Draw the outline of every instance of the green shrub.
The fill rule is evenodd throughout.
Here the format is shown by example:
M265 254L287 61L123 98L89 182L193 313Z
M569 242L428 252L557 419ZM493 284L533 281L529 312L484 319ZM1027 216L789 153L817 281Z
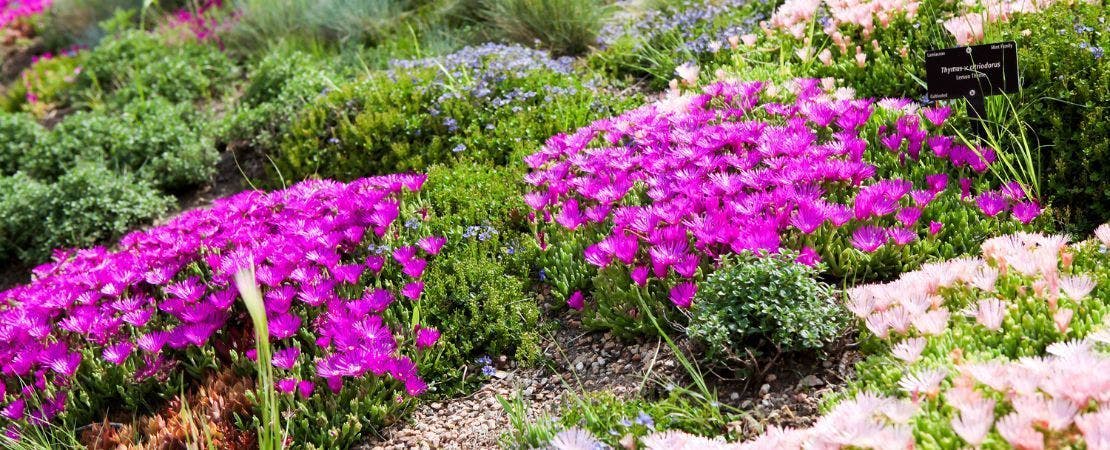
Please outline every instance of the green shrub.
M846 323L844 311L838 306L831 286L816 279L820 271L816 268L793 262L796 255L788 253L759 257L750 254L728 255L722 258L719 268L701 283L693 305L688 334L706 343L711 358L741 358L762 341L768 342L777 348L787 351L818 349L836 337Z
M228 142L240 142L267 153L275 151L290 122L294 121L299 111L331 85L334 74L329 71L324 63L302 52L279 50L268 54L251 69L249 81L235 108L225 119L226 130L221 133L221 140Z
M446 230L480 224L488 225L498 229L518 233L529 232L528 214L532 210L523 203L523 186L518 182L524 174L518 169L468 162L462 162L453 166L437 165L428 169L428 180L422 194L433 207L435 218L430 224Z
M43 261L54 248L89 246L113 238L164 213L173 202L171 198L161 195L147 183L125 173L116 173L98 164L82 163L63 174L54 184L41 183L22 174L0 178L0 236L5 244L0 249L10 257L16 257L27 262Z
M1100 55L1110 49L1110 26L1105 5L1080 3L1073 6L1060 5L1052 7L1040 14L1019 17L1013 27L1021 57L1021 67L1026 87L1023 92L1021 116L1039 136L1042 145L1040 166L1043 183L1042 191L1059 208L1065 221L1080 232L1087 233L1110 217L1110 119L1110 58ZM1029 29L1029 36L1023 36L1016 30Z
M483 18L497 29L498 33L509 40L525 45L537 44L559 55L575 55L584 53L596 40L609 8L602 2L594 0L481 0Z
M103 111L81 112L69 116L44 138L37 142L21 160L20 168L36 178L50 180L60 175L62 170L77 161L90 161L100 163L116 171L130 171L140 178L165 191L177 192L206 183L213 172L218 155L206 130L207 124L188 104L172 104L160 97L149 100L131 103L118 113Z
M514 244L496 239L479 242L479 238L463 238L451 236L449 240L456 239L448 255L433 262L429 267L421 313L427 323L435 325L442 333L444 340L453 344L443 348L438 358L423 372L442 382L440 390L449 394L458 388L451 384L468 381L462 379L463 371L474 358L483 355L506 355L524 363L534 363L540 358L539 309L525 281L525 274L512 272L515 261L504 261L515 257L506 254L505 246Z
M663 89L676 75L675 68L689 61L703 67L710 67L728 60L735 52L728 40L749 33L759 33L758 24L769 17L775 2L758 2L743 0L694 0L690 1L669 1L641 2L643 9L626 7L621 16L623 20L612 21L603 28L599 38L600 50L589 55L586 60L590 66L614 77L627 77L645 78L653 89Z
M83 71L78 78L74 95L77 100L95 100L100 94L109 94L108 101L120 105L136 99L148 99L155 96L163 97L173 102L183 102L214 98L230 91L237 69L231 60L214 45L190 40L178 43L172 43L158 35L132 29L106 39L88 54Z
M281 176L272 175L272 179L296 180L311 176L348 180L367 175L422 170L434 164L468 160L501 164L521 164L521 158L533 151L551 135L587 124L591 119L608 115L637 100L634 96L621 98L594 89L592 82L580 80L563 61L551 60L546 54L521 47L489 44L465 49L442 58L400 62L389 72L374 72L367 78L342 85L305 108L291 126L277 154L272 157Z
M49 249L35 248L30 250L31 246L36 244L36 240L50 232L43 225L46 214L43 206L49 202L51 192L50 186L42 184L21 173L10 176L0 176L0 259L40 259ZM20 252L30 252L35 258L25 258Z
M447 237L448 242L444 252L429 265L425 293L420 301L425 322L438 328L452 345L443 348L427 373L439 382L441 393L449 394L462 388L470 381L462 378L464 368L481 355L506 355L524 363L535 362L540 356L539 309L530 288L536 252L522 213L526 208L520 198L520 185L514 182L519 175L514 170L464 162L454 168L443 166L433 167L421 195L422 200L413 206L426 220L412 218L405 223L405 229L420 235L433 234Z
M26 152L37 142L42 140L46 132L31 116L24 114L14 114L0 113L0 176L11 175L21 168L19 161Z

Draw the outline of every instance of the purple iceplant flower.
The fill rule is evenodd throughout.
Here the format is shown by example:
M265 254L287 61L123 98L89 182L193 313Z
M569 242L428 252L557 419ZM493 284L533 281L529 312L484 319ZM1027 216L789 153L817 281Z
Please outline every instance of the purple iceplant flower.
M524 159L531 170L523 179L534 188L524 196L537 221L554 224L574 232L600 232L600 238L586 245L584 257L598 268L619 264L629 269L631 282L643 287L653 278L676 278L678 283L698 276L698 270L723 254L751 251L777 252L781 247L812 241L803 236L816 234L818 243L830 236L846 237L857 248L870 253L889 242L912 244L922 232L939 233L939 224L922 222L940 198L957 194L948 190L950 176L972 169L971 177L977 177L995 158L989 149L971 149L935 132L949 113L941 107L918 111L905 99L886 99L880 106L888 111L876 116L874 99L836 99L823 93L814 80L802 80L792 85L790 101L781 102L769 97L764 82L719 82L706 87L702 93L673 98L597 121L572 133L553 136L542 149ZM881 176L873 158L890 158L877 142L869 143L866 124L894 115L881 131L900 164L946 165L947 169L918 179L892 179ZM803 259L814 262L830 247L808 247ZM970 177L959 181L965 198L969 198ZM887 231L893 218L899 227ZM933 152L919 152L926 143Z
M27 385L28 391L0 406L0 411L8 421L26 420L25 409L46 420L60 413L73 376L84 366L82 351L88 349L113 366L135 362L137 380L158 376L177 367L177 359L187 347L211 345L219 330L239 326L231 312L237 297L233 282L234 274L251 263L256 266L273 339L293 339L306 329L317 338L311 360L307 360L297 347L285 346L274 354L274 365L287 370L303 361L308 376L325 380L330 389L342 389L344 377L389 376L403 384L407 393L415 396L427 388L411 360L401 354L397 341L380 315L394 300L393 292L373 288L352 298L337 286L356 283L367 273L378 275L388 261L377 253L359 261L357 254L387 233L400 214L400 196L421 188L426 176L405 174L366 178L347 183L322 180L307 181L273 193L249 191L215 201L209 208L185 211L164 224L124 236L112 250L102 247L55 252L54 260L33 269L33 282L0 293L0 343L0 386ZM427 260L414 255L417 248L432 256L442 250L444 239L432 236L399 251L400 266L411 277L400 293L415 301L423 290L422 276ZM282 390L311 396L315 384L310 378L280 385ZM427 327L418 342L423 346L433 340ZM38 378L32 386L16 381ZM43 392L59 394L41 401Z

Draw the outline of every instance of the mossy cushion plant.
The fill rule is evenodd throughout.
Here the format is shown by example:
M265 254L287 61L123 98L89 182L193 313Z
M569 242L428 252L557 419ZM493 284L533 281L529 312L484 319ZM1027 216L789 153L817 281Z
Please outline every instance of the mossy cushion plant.
M762 341L780 350L790 351L819 349L839 335L846 322L846 311L839 305L832 286L817 280L821 270L795 262L796 254L786 252L779 255L727 255L719 261L719 267L700 284L692 306L690 324L687 328L687 334L706 343L710 359L745 359L749 349L758 349Z

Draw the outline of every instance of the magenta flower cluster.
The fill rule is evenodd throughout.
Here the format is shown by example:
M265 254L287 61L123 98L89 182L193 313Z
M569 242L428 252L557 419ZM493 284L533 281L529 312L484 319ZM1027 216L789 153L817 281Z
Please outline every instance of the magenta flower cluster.
M36 15L47 9L53 2L53 0L0 0L0 30L6 27L10 24L22 18Z
M908 100L855 99L823 92L817 80L796 80L791 86L793 101L779 102L767 98L773 88L758 82L719 82L706 87L702 94L675 97L596 122L571 134L553 136L541 151L525 158L532 170L524 179L537 189L525 195L525 203L569 231L591 226L608 229L604 238L585 249L585 260L598 267L620 264L629 267L632 280L641 287L652 277L692 278L704 262L724 253L774 251L787 246L799 247L802 262L812 264L821 259L809 235L843 230L857 249L869 253L887 245L903 246L940 231L941 222L922 223L923 212L941 195L956 195L946 172L925 175L917 184L906 178L879 179L873 160L892 156L874 154L886 148L902 163L928 157L939 165L972 173L983 172L994 159L993 151L969 148L937 132L947 118L948 110L939 108L920 110ZM671 302L686 307L697 290L694 285L681 282L671 290ZM870 127L878 108L898 116L891 126ZM1021 218L1029 219L1041 210L1027 207ZM965 193L970 189L971 179L958 180ZM868 129L883 144L870 143ZM992 216L999 212L984 208Z
M167 25L172 28L180 27L189 31L192 36L201 41L217 38L217 34L221 27L229 25L222 23L218 19L219 10L223 5L223 0L203 0L197 4L193 4L188 8L183 8L168 16ZM233 16L233 20L238 18Z
M392 175L358 180L348 184L329 181L307 181L274 193L251 191L216 201L210 208L186 211L165 224L124 236L115 249L97 248L57 252L55 262L35 268L32 283L0 293L0 413L7 421L50 420L65 406L66 388L88 357L101 357L107 364L134 367L138 379L164 374L174 363L174 352L228 338L246 315L232 311L238 297L233 275L252 265L263 294L274 353L273 364L280 369L311 368L318 379L284 378L277 385L283 391L311 395L315 382L324 381L333 392L342 388L344 380L371 375L399 380L411 396L427 389L413 360L398 350L409 338L396 336L380 314L398 298L381 278L373 282L387 266L397 265L400 295L414 301L423 293L422 276L430 255L439 254L446 239L429 235L412 245L401 245L390 228L399 216L403 193L421 189L425 175ZM433 327L411 330L416 349L434 346L440 335ZM308 336L313 340L300 347L294 340ZM22 393L5 389L24 385Z

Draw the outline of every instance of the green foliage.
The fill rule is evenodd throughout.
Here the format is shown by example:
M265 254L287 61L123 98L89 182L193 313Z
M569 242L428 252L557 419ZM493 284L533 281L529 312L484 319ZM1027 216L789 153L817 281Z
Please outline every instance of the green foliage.
M143 4L143 0L56 0L44 13L38 31L49 48L59 49L75 45L92 47L104 36L106 31L100 24L113 18L123 11L131 11L132 19Z
M117 104L125 104L133 100L161 96L172 102L187 102L215 98L230 91L232 81L236 76L237 69L230 59L214 45L190 40L178 43L172 43L158 35L132 29L106 39L89 53L73 94L75 101L96 102L101 95L109 94L108 101Z
M64 168L78 161L101 162L113 170L134 172L136 176L165 191L176 192L205 183L211 177L218 156L206 129L207 124L189 104L172 104L160 97L128 104L118 113L103 111L80 112L67 117L43 139L39 140L20 160L20 169L41 180L49 180L57 177Z
M755 256L750 254L728 255L722 258L719 268L700 284L693 306L688 334L707 343L710 358L742 358L748 349L759 346L757 340L769 342L777 348L788 351L818 349L839 335L846 322L844 311L837 303L832 286L817 280L819 269L794 262L795 255L788 252L780 255Z
M84 58L84 53L77 53L72 55L61 55L37 61L20 75L20 79L14 82L6 94L6 98L0 100L0 104L5 109L11 111L21 110L30 112L41 118L49 109L55 107L64 100L64 93L74 84ZM29 103L29 97L35 100Z
M483 18L495 27L502 36L512 41L525 45L537 44L559 55L575 55L584 53L589 47L595 44L599 32L609 10L605 3L597 0L481 0Z
M1040 14L1020 17L1012 26L1022 55L1021 65L1025 85L1022 116L1040 138L1040 143L1046 146L1042 151L1042 176L1045 182L1042 190L1053 203L1060 207L1063 218L1079 231L1088 232L1110 217L1110 120L1110 57L1096 57L1095 47L1104 52L1110 49L1110 26L1105 19L1108 15L1105 5L1080 3L1073 6L1057 5ZM1029 36L1021 36L1020 29L1030 30Z
M225 119L226 128L221 134L221 140L228 142L240 142L267 153L274 152L285 133L288 125L303 107L332 85L335 74L326 68L327 64L302 52L285 50L278 50L268 54L249 70L249 81L235 108Z
M443 342L452 343L442 348L434 359L426 359L421 372L438 382L437 389L446 394L457 392L472 380L463 379L464 370L477 357L484 355L506 355L524 363L536 362L540 355L539 308L530 290L537 250L531 241L522 212L526 209L520 197L520 185L510 182L519 176L516 171L465 162L454 169L442 165L432 168L422 194L423 200L410 207L426 216L425 220L409 220L404 227L414 233L445 236L449 240L442 254L432 261L427 270L425 292L421 300L421 315L425 323L441 330Z
M466 84L483 75L483 67L458 67L447 73L437 68L419 67L410 69L397 69L395 73L375 72L365 79L344 84L315 101L300 113L273 159L282 178L296 180L312 176L348 180L368 175L421 170L438 163L453 163L464 159L499 164L520 164L520 158L534 151L551 135L587 124L592 119L611 114L636 100L595 91L577 77L542 69L508 73L483 87L490 91L480 95L473 93L480 88ZM278 178L274 173L271 182Z
M422 306L422 315L427 323L440 329L443 341L449 343L432 363L422 367L422 372L444 382L440 389L454 390L453 382L463 382L462 373L470 361L483 354L509 356L525 363L536 362L540 355L540 337L538 331L539 309L532 295L527 292L526 274L512 272L512 261L501 261L512 258L496 241L478 242L473 239L449 245L448 254L434 262L429 266Z
M20 168L20 160L23 154L27 153L35 143L42 140L46 132L31 116L24 114L9 114L0 112L0 176L12 175Z
M518 234L529 231L528 214L532 210L523 203L523 185L519 182L523 174L518 169L464 161L453 166L437 165L428 169L428 180L421 193L432 207L435 217L428 225L439 228L436 233L460 229L473 225L487 225L499 230Z
M40 261L45 259L53 248L89 246L117 236L164 213L173 200L161 195L146 182L127 174L113 172L102 166L90 163L77 165L65 173L53 184L43 184L20 173L13 176L0 178L0 238L0 253L5 257L17 257L25 261Z
M617 78L632 77L645 79L653 89L663 89L676 75L675 69L683 63L691 62L707 68L724 63L735 51L727 40L747 32L759 32L757 26L759 22L768 18L777 2L745 2L733 0L712 0L678 1L663 0L651 2L639 2L643 7L639 9L627 6L621 16L624 20L612 23L606 27L601 38L601 49L588 55L586 60L590 67ZM711 40L722 46L717 52L709 48Z
M669 299L669 289L675 282L671 277L666 280L650 280L646 286L639 286L631 282L631 276L626 268L612 265L597 271L591 282L593 301L583 309L583 324L590 328L609 330L615 335L627 337L649 335L657 335L660 331L650 320L648 313L661 321L661 325L670 329L680 329L688 320L674 305ZM590 265L581 260L578 264Z
M261 51L277 41L284 40L306 48L321 47L338 44L356 46L381 43L404 31L398 24L420 2L415 0L238 0L231 3L240 15L239 22L222 37L233 50L248 53Z

